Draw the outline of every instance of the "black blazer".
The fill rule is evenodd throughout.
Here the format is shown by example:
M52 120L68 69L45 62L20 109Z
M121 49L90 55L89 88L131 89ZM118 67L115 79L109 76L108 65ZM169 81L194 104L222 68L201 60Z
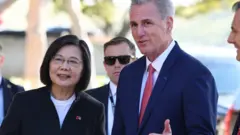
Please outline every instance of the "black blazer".
M85 91L87 93L98 100L99 101L103 103L105 107L105 124L106 122L105 126L106 134L108 130L108 100L110 88L108 83L107 85L105 85L101 87L93 89L92 89Z
M11 102L13 97L16 93L24 91L24 88L22 86L16 85L12 83L8 80L4 78L2 78L2 81L1 86L3 90L3 94L4 110L4 117L7 113L7 111L9 106Z
M50 98L50 92L47 87L43 87L38 89L19 93L15 96L13 101L5 118L0 129L0 135L105 135L104 114L104 105L87 94L83 92L79 93L76 99L73 103L68 112L63 123L62 127L60 128L59 118L54 105Z

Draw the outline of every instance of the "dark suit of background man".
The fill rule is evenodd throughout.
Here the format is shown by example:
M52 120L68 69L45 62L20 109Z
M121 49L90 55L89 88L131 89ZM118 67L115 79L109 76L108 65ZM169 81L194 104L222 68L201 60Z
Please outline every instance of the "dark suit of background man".
M11 102L14 95L18 92L24 91L24 88L20 86L16 85L12 83L8 80L2 76L1 71L1 69L0 72L0 126L6 114L9 106ZM2 68L4 62L3 47L0 43L0 69Z
M122 37L116 37L104 44L104 61L103 63L108 76L110 79L110 83L101 87L91 90L87 91L87 93L103 103L104 103L105 107L106 125L106 134L111 135L112 128L114 115L114 111L116 100L116 88L118 83L119 77L119 75L122 69L128 64L132 62L135 58L135 47L133 43L126 38Z
M182 50L177 42L172 37L172 33L174 18L174 10L173 3L169 0L132 0L132 4L130 10L130 24L132 35L140 51L144 56L124 68L121 73L118 85L117 94L117 99L114 123L112 135L143 135L156 134L191 135L214 135L216 128L216 115L218 95L213 77L209 70L200 62Z
M240 60L240 1L239 1L235 3L234 4L232 8L235 12L235 13L232 24L231 29L232 29L230 34L228 38L228 42L232 44L236 47L237 51L237 55L236 58L239 62ZM236 123L234 127L232 135L239 135L240 133L240 116L238 116Z

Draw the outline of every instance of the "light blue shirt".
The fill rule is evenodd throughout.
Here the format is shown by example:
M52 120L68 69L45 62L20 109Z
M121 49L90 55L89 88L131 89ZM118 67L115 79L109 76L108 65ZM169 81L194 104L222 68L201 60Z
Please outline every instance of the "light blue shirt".
M4 117L4 109L3 96L3 88L0 86L0 126L2 122ZM1 85L2 79L2 77L0 77L0 83Z

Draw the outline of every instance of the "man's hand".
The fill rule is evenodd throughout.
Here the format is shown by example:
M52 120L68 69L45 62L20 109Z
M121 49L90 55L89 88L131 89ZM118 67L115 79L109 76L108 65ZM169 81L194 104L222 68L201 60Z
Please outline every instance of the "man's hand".
M168 118L166 121L165 119L164 126L164 130L162 134L152 133L148 134L151 135L172 135L171 126L170 125L170 121Z

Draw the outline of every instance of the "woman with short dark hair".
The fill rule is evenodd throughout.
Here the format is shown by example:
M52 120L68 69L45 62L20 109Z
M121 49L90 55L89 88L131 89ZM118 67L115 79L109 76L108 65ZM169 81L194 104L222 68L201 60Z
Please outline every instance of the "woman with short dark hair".
M91 65L90 52L88 46L83 40L79 40L75 35L67 35L57 39L49 46L42 63L40 71L40 78L45 87L20 93L16 95L2 124L0 131L0 135L75 135L105 135L104 126L104 105L101 103L82 91L86 89L90 81L91 69L90 70Z

